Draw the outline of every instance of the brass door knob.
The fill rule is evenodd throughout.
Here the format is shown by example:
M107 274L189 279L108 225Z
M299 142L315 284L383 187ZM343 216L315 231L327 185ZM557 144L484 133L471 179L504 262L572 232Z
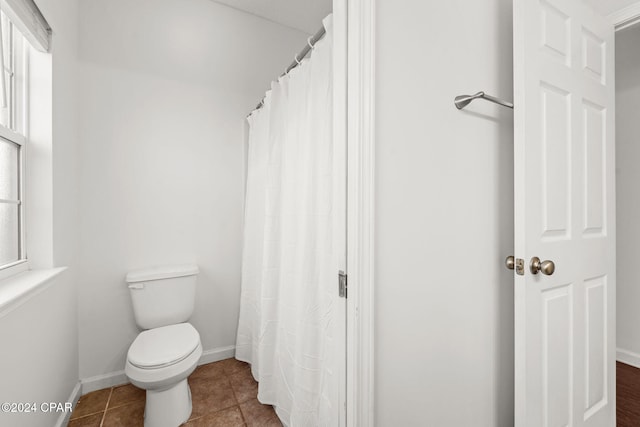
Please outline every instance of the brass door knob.
M513 270L515 266L515 257L513 256L508 256L505 260L505 265L507 269Z
M530 264L530 269L531 273L535 275L539 272L545 275L552 275L555 270L555 265L553 261L549 260L542 261L537 257L532 257Z

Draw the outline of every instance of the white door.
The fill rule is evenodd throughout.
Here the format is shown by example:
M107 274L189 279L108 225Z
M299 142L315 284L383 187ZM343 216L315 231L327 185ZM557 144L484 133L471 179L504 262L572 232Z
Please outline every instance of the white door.
M523 268L515 276L515 423L517 427L574 426L613 427L615 423L615 289L614 31L613 26L579 0L514 0L515 190L515 257L522 260ZM555 263L555 271L550 275L532 273L530 265L533 256ZM550 263L539 266L550 274Z

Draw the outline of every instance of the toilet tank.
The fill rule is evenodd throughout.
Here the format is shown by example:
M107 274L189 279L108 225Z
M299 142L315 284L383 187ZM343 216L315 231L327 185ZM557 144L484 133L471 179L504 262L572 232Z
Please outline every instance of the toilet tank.
M150 329L185 322L189 319L193 312L195 299L196 281L199 271L197 265L184 265L157 267L132 271L125 276L130 291L136 323L143 329Z

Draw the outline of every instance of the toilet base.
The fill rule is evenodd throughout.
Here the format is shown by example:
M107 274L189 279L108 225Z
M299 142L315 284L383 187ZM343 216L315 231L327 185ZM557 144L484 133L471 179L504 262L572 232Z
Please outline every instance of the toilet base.
M146 390L146 402L144 420L144 427L176 427L187 421L191 415L192 409L191 392L186 378L169 388L160 390Z

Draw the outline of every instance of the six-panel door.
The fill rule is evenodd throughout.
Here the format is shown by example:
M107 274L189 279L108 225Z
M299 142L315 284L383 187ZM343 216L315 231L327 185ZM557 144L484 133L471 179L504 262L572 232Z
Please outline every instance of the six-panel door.
M515 371L516 426L541 427L580 426L611 427L615 426L615 317L614 82L614 33L612 25L578 0L514 0L515 190L515 256L525 259L525 275L515 275ZM533 274L529 269L530 259L535 256L554 261L556 268L553 275Z

